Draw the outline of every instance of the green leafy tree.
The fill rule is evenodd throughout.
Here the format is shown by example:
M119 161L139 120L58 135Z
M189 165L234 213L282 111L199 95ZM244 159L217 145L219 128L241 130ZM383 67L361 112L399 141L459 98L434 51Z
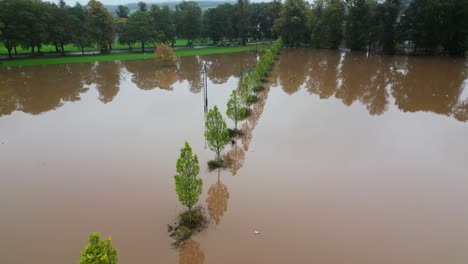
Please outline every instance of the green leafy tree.
M79 3L76 3L74 7L69 10L73 18L69 26L73 29L72 45L73 44L81 50L84 56L84 48L92 46L93 42L90 37L88 29L86 25L87 16L87 12L86 8Z
M86 25L89 36L93 42L97 44L102 52L106 53L110 48L111 43L113 43L115 35L115 31L113 18L110 12L99 2L95 0L90 0L87 5L87 14Z
M176 170L177 173L174 178L175 178L176 192L181 203L188 208L190 215L193 206L198 202L200 194L202 193L203 181L197 177L200 171L198 159L197 155L194 155L190 146L186 141L184 147L180 151L180 156L177 161Z
M137 3L138 7L139 7L139 11L144 12L148 11L147 10L147 4L144 2L141 1Z
M176 23L177 36L182 37L180 36L187 38L189 45L191 45L194 39L200 35L202 23L202 11L200 7L197 3L192 1L187 2L183 1L177 5L176 4L176 9L175 13Z
M207 140L209 148L216 152L216 159L221 160L220 154L225 145L229 143L230 139L228 130L227 129L226 123L218 109L215 105L214 108L209 110L205 124L206 126L205 136Z
M345 7L341 0L319 0L314 3L312 10L311 25L312 34L311 39L312 45L318 48L329 48L334 49L338 48L342 41L343 37L343 28Z
M154 40L156 34L155 30L153 26L153 18L149 12L140 11L136 11L131 15L126 23L124 33L126 35L129 42L141 42L141 51L144 52L145 44Z
M249 36L249 28L251 17L251 13L249 8L250 2L249 4L249 0L237 0L237 4L234 7L234 24L236 29L237 35L241 40L241 43L244 47L247 43L247 40Z
M371 17L369 5L367 4L366 0L350 0L348 6L349 13L346 19L346 29L345 27L346 35L346 42L347 46L353 50L363 50L367 48L369 44L370 26L371 26L369 22Z
M280 13L279 18L275 22L274 26L276 31L282 36L285 44L291 46L298 46L306 41L309 37L309 27L308 27L310 19L309 9L308 6L304 0L286 0Z
M226 113L228 117L234 121L235 126L235 130L237 130L237 125L238 121L243 119L244 117L245 119L246 112L245 114L246 111L236 90L233 90L227 104L227 109Z
M398 26L399 30L400 39L411 41L414 45L414 53L420 53L433 54L441 52L456 55L463 56L468 48L468 4L466 0L446 0L442 1L434 0L415 0L410 2L409 6L404 13Z
M116 10L115 12L118 18L128 18L129 16L130 11L129 7L121 5L119 5Z
M81 258L78 264L117 264L118 262L117 249L112 246L111 238L109 237L106 239L101 241L101 237L100 233L94 232L89 235L89 243L81 254Z
M166 5L161 8L157 5L151 5L151 14L153 18L154 27L157 35L157 39L164 43L171 41L173 44L175 41L175 33L174 14L172 10Z

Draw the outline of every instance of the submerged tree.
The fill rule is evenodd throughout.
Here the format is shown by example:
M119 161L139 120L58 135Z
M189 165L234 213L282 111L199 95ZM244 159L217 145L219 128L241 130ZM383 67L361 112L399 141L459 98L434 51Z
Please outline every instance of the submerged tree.
M227 104L227 109L226 113L228 117L234 121L235 125L235 131L237 131L237 125L238 121L243 119L244 118L245 118L246 113L246 109L244 108L240 98L238 95L236 90L233 90Z
M209 110L207 117L206 123L206 127L205 136L208 142L210 149L216 152L216 160L221 160L220 154L225 145L229 143L230 139L228 130L227 129L226 123L221 114L218 110L217 106L214 106L214 108Z
M89 243L81 254L81 258L78 264L117 264L118 262L117 249L112 246L111 238L109 237L101 241L101 234L97 232L92 232L89 237Z
M180 151L180 156L177 162L176 168L177 173L174 178L175 178L176 192L181 203L188 208L189 212L189 217L191 217L191 211L193 207L198 201L199 197L202 192L203 183L202 179L197 178L200 169L197 155L193 155L192 150L188 142L185 142L184 147Z

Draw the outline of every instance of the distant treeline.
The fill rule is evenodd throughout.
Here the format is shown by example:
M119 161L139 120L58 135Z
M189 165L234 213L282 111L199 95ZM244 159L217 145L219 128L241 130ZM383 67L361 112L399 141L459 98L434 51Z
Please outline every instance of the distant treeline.
M247 0L239 0L234 4L225 3L203 11L196 2L181 2L172 9L168 6L148 5L143 2L138 2L138 11L133 12L126 6L118 6L114 14L110 13L99 1L91 0L85 7L77 3L74 7L67 6L63 0L59 4L44 2L37 0L0 0L0 40L8 50L10 56L18 46L30 48L32 54L41 51L41 46L45 44L55 45L57 52L64 52L65 44L72 44L82 49L97 45L102 52L109 52L114 42L131 45L138 42L144 51L145 44L153 44L159 42L174 42L176 38L187 38L189 44L198 38L209 38L215 43L226 39L231 41L238 40L244 46L249 39L274 39L282 35L285 46L298 46L303 45L329 49L346 48L390 54L400 51L417 54L446 54L464 56L468 46L468 0L379 0L316 0L311 4L303 0L287 0L283 3L277 0L263 3L251 3Z

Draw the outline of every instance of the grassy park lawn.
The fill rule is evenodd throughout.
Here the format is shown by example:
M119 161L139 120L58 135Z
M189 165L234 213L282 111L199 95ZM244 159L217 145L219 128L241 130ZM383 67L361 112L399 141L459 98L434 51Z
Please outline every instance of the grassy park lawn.
M123 60L146 59L152 59L156 56L152 52L148 53L122 53L118 54L96 55L53 57L31 58L8 60L0 60L0 66L6 67L27 66L38 65L57 64L80 63L84 62L107 61ZM255 50L256 46L239 46L237 47L219 47L177 50L175 51L177 56L186 56L201 55L223 53L228 53Z

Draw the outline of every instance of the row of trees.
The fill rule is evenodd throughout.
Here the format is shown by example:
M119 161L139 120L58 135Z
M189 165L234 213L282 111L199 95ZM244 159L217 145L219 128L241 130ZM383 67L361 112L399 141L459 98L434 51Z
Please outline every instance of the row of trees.
M31 53L41 50L43 44L53 44L57 51L64 52L65 44L73 44L81 49L97 45L102 52L108 51L116 40L123 44L141 43L143 51L145 44L160 42L174 42L177 37L188 39L189 44L199 37L211 38L214 42L239 39L244 46L248 39L273 38L281 35L288 46L309 45L318 48L335 49L341 47L347 47L353 50L364 50L381 51L388 54L394 54L399 44L411 44L400 47L411 48L414 53L464 55L468 45L468 0L317 0L310 4L304 0L285 0L284 4L277 0L266 3L251 3L247 0L238 0L236 4L225 4L203 11L197 3L183 1L172 11L168 6L160 7L156 5L149 7L143 2L139 2L139 10L130 14L130 10L124 6L119 6L114 16L98 1L90 0L85 7L77 3L74 7L67 6L63 0L57 4L32 0L1 0L0 5L0 41L7 47L9 55L19 46L31 48Z
M112 49L112 44L117 41L122 44L128 44L141 43L142 52L146 45L158 42L174 42L176 37L188 39L188 44L192 44L195 38L210 38L215 42L226 39L234 40L239 39L245 44L248 37L261 38L271 38L276 37L272 28L281 8L281 4L278 0L268 3L261 3L249 4L248 0L239 0L236 5L226 4L208 10L204 12L196 2L181 1L173 11L167 6L152 5L148 7L144 2L139 2L139 10L131 13L127 6L119 6L114 15L109 12L101 3L95 0L90 0L86 6L77 3L74 7L69 6L62 0L58 4L33 0L1 0L0 5L0 40L7 49L10 59L13 52L17 54L16 47L31 48L31 54L40 53L43 45L48 44L55 46L55 51L64 53L66 44L72 44L80 49L84 53L84 48L97 46L101 52L106 52Z
M468 0L414 0L410 1L394 0L317 0L310 4L303 0L286 0L281 11L279 19L275 21L274 29L282 35L286 44L292 46L308 44L318 48L324 48L335 49L341 46L347 47L353 50L381 51L387 54L394 54L397 44L408 44L414 53L464 55L468 45Z
M176 192L181 203L188 208L189 223L182 223L183 219L181 217L181 224L174 228L170 225L171 236L176 236L178 243L189 238L192 233L193 227L199 227L199 223L192 223L192 209L196 204L202 192L203 182L198 176L200 169L197 155L193 154L192 149L187 141L184 146L180 151L180 155L177 161L175 180ZM232 94L228 101L226 115L235 121L235 130L228 129L226 122L216 105L208 111L205 122L205 134L206 141L210 149L215 152L215 159L208 162L210 169L226 167L228 162L222 155L223 148L238 135L230 132L237 131L237 122L242 119L246 118L248 105L246 101L242 99L244 95L239 96L237 91L233 90ZM282 42L280 38L273 47L264 55L250 75L261 74L262 78L267 76L277 55L278 55ZM202 217L196 217L195 222L202 221ZM265 66L269 63L268 67Z

